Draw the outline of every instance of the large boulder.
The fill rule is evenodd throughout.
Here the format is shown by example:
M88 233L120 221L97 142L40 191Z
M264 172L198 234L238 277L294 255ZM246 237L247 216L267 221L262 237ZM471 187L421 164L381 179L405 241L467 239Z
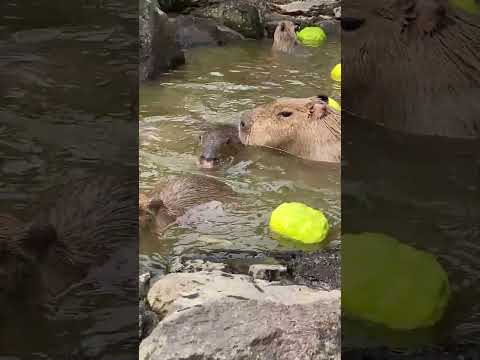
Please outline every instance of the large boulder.
M163 320L140 345L139 356L140 360L172 360L185 359L208 360L248 360L261 359L286 360L340 359L340 310L339 297L328 297L310 304L287 305L265 301L225 298L219 301L204 304L177 312Z
M170 22L166 14L159 9L155 0L139 0L140 12L139 26L140 34L140 57L139 74L140 80L152 79L162 72L181 64L185 61L184 55L175 42L175 28L174 24Z
M312 303L328 297L334 298L339 297L339 291L332 291L328 292L295 285L283 286L262 280L252 281L252 277L245 275L231 274L215 270L210 272L204 271L193 273L172 273L163 277L152 286L148 293L147 300L152 310L162 318L177 312L181 312L187 309L203 305L207 303L230 298L249 300L268 301L287 305Z
M233 41L239 40L243 40L244 36L237 32L225 26L218 24L215 20L203 18L199 18L188 15L187 16L181 15L175 19L177 31L176 32L176 41L180 48L185 49L201 46L209 46L224 45Z
M261 14L258 7L244 0L227 0L217 4L213 4L205 8L200 8L192 12L197 16L206 17L214 19L228 27L238 32L248 38L259 39L264 37L264 27Z
M296 16L303 16L312 17L322 15L335 16L334 9L340 6L340 0L305 0L303 1L296 1L285 4L279 5L275 5L278 12L285 15Z

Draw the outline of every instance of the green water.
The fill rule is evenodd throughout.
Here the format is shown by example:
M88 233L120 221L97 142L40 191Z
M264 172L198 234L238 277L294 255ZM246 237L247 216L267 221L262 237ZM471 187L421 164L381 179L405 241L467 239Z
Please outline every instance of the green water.
M277 241L268 233L268 221L271 211L283 201L300 201L324 211L331 224L331 231L326 243L333 247L340 240L340 166L336 165L304 161L269 150L258 148L251 148L237 161L218 170L205 172L197 168L198 136L206 126L237 122L241 112L281 97L309 97L325 93L340 102L340 87L330 79L330 72L334 65L340 61L340 41L332 38L323 47L313 49L305 56L294 56L276 55L271 52L271 42L247 41L225 47L192 49L186 53L186 66L165 74L156 81L143 84L140 90L140 188L145 191L164 175L201 174L214 177L226 183L240 194L241 206L234 209L225 208L222 213L214 212L206 217L201 223L186 227L172 227L159 238L145 234L141 234L140 251L144 258L150 254L179 254L219 248L242 250L293 249L295 244Z

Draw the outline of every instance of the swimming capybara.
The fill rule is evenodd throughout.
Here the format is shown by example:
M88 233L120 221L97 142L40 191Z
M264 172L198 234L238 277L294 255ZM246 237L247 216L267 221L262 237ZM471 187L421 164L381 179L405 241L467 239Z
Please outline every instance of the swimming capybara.
M144 207L140 211L149 214L154 223L156 233L160 235L166 227L174 223L177 218L183 215L189 210L195 207L212 201L227 202L235 202L235 192L227 185L222 182L211 177L195 175L186 175L184 176L168 176L158 182L151 191L141 197L145 200L139 205Z
M234 125L222 125L212 130L204 132L200 137L201 152L198 161L198 166L203 169L213 169L219 167L234 156L240 150L243 145L239 138L238 126Z
M277 26L274 35L274 39L272 48L273 50L288 53L293 53L300 45L297 39L295 29L295 24L290 21L281 21Z
M480 27L478 23L478 3L461 1L433 0L366 0L353 2L348 8L342 9L342 60L346 65L343 70L343 81L350 85L341 90L345 110L359 118L364 118L388 128L411 134L444 136L458 138L478 137L480 133L480 104L479 99L480 67ZM463 8L462 2L473 9Z
M307 98L282 98L254 109L243 114L239 126L240 139L243 144L267 147L283 151L301 158L309 160L328 162L339 162L341 154L341 118L339 113L328 106L325 100L326 96Z
M81 178L47 192L33 216L26 221L21 221L12 216L0 215L0 301L0 305L9 304L19 306L25 311L43 306L74 284L82 280L94 266L100 266L108 259L114 250L124 245L126 241L131 242L137 238L136 229L136 220L131 216L135 214L136 199L131 196L130 186L115 178L107 177L92 178Z

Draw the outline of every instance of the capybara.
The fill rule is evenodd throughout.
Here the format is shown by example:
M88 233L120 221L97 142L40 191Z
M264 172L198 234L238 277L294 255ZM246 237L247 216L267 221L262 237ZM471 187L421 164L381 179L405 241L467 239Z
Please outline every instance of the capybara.
M343 70L343 82L350 84L341 91L345 111L388 128L411 134L441 136L459 138L479 137L480 133L480 108L479 95L480 73L480 30L478 14L470 13L458 5L461 1L433 0L355 0L342 10L342 61L346 64Z
M297 39L295 29L295 24L290 21L281 21L277 26L274 35L274 39L272 48L273 50L288 53L293 53L300 45Z
M0 216L0 301L0 305L9 304L19 305L25 311L33 307L41 307L71 286L84 278L94 266L100 266L107 260L114 250L124 245L126 241L131 242L137 238L135 213L136 198L131 196L131 186L116 178L99 176L94 178L80 178L47 192L33 216L26 221L21 221L12 216Z
M234 156L240 150L243 145L239 138L238 125L222 125L212 130L204 132L200 137L201 152L198 161L198 166L203 169L213 169L219 167Z
M282 98L254 109L243 114L239 126L240 140L246 145L251 145L267 147L277 149L304 159L327 162L339 162L341 154L341 118L339 113L328 106L323 95L310 98Z
M211 177L196 175L186 175L184 176L168 176L158 182L151 191L142 196L143 202L139 205L144 207L141 212L150 214L150 219L153 218L156 233L161 234L166 227L174 223L177 218L185 214L188 210L211 201L228 202L235 202L235 192L227 185L222 182Z

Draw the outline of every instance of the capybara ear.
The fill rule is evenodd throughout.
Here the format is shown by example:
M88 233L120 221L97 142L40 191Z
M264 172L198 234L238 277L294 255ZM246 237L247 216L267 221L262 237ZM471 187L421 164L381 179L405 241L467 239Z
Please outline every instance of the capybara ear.
M165 206L162 200L158 199L154 199L150 201L148 205L148 209L154 212L156 212L161 208L165 207Z
M280 26L280 30L283 31L285 31L285 24L283 21Z
M58 241L58 235L56 230L53 225L49 224L31 223L26 229L22 237L22 244L25 250L29 252L34 256L41 258L46 255L51 246Z
M431 35L445 23L447 11L447 5L445 0L408 0L402 9L403 13L402 32L410 28L414 24L417 30L420 35Z
M328 103L328 96L324 95L319 95L316 97L326 103Z
M323 117L327 114L327 104L323 101L312 101L306 105L308 110L309 115L309 119L313 119L314 120L319 119Z

